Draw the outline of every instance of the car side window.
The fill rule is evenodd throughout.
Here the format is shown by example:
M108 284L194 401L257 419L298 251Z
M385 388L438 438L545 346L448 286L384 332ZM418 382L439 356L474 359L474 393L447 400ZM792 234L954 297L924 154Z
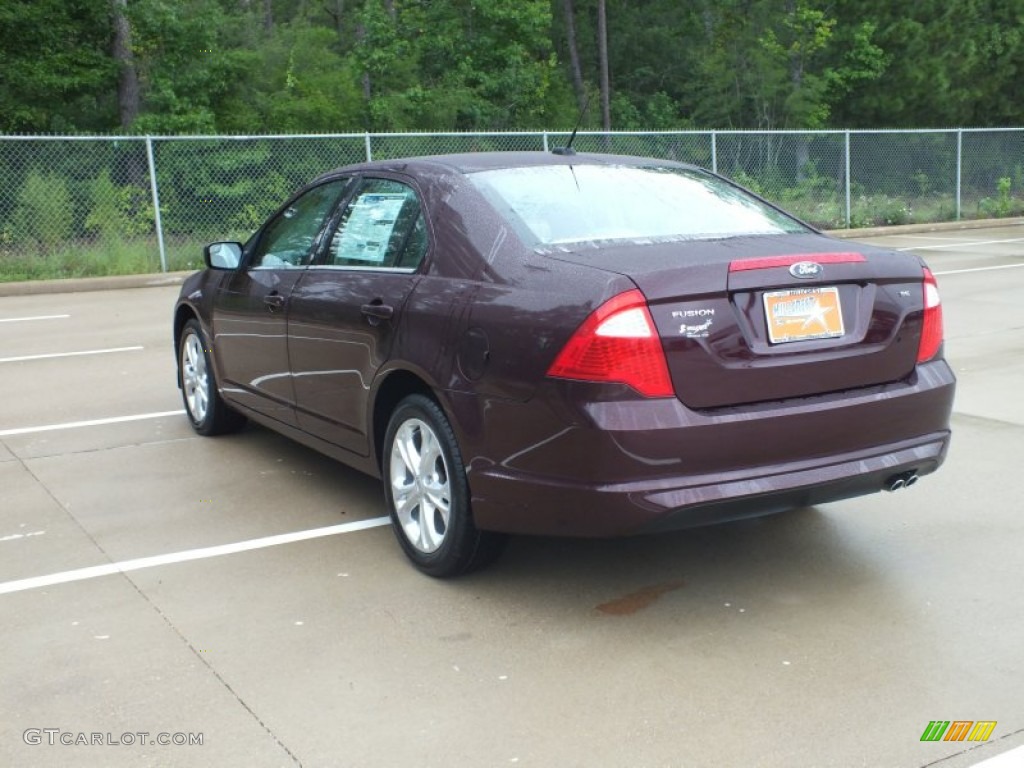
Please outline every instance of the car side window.
M347 205L330 240L326 263L335 266L415 269L421 262L428 248L427 230L419 198L411 187L401 182L385 179L367 179Z
M273 269L302 267L308 264L312 257L317 238L325 220L351 179L339 179L321 185L307 192L295 200L266 226L258 242L250 263L253 268Z

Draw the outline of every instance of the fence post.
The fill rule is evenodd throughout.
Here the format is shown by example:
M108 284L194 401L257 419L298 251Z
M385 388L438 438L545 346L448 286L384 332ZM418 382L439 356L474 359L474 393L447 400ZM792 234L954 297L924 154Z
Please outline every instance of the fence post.
M718 173L717 154L717 132L713 130L711 133L711 148L712 170L714 173Z
M152 137L147 135L145 141L151 186L151 192L153 203L155 224L162 272L166 273L168 270L164 238L163 234L155 162L152 141Z
M961 201L962 179L962 148L963 128L957 130L957 151L956 174L956 220L961 221Z
M371 145L371 140L370 135L367 131L365 134L365 145L366 161L369 162L373 160Z
M850 157L850 132L848 129L845 133L845 225L848 230L851 226L851 187L850 170L851 166Z
M545 129L542 136L543 150L546 154L549 152L548 133Z

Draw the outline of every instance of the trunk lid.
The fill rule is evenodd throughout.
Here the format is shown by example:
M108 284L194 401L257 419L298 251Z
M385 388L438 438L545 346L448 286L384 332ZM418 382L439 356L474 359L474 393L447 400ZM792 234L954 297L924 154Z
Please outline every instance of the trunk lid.
M626 275L643 291L661 338L677 397L690 408L713 408L807 396L892 382L911 376L915 368L923 315L922 264L918 257L810 234L739 237L712 241L622 244L551 251L548 256Z

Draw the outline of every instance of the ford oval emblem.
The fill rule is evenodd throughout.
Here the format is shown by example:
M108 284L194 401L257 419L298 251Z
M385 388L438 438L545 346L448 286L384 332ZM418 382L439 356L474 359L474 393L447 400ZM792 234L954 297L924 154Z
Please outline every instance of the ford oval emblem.
M798 278L807 279L820 276L823 272L823 268L819 263L808 261L802 261L794 264L790 267L789 271L792 276Z

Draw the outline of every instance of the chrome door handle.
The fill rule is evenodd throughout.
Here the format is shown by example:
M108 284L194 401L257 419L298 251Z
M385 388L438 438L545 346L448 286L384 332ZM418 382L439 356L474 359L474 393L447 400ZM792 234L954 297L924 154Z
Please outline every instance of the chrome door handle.
M272 311L282 308L286 301L285 297L282 295L277 293L273 293L265 296L263 300L266 306Z
M387 320L392 318L394 314L394 307L381 303L370 303L361 306L361 312L369 318L373 323L373 320Z

